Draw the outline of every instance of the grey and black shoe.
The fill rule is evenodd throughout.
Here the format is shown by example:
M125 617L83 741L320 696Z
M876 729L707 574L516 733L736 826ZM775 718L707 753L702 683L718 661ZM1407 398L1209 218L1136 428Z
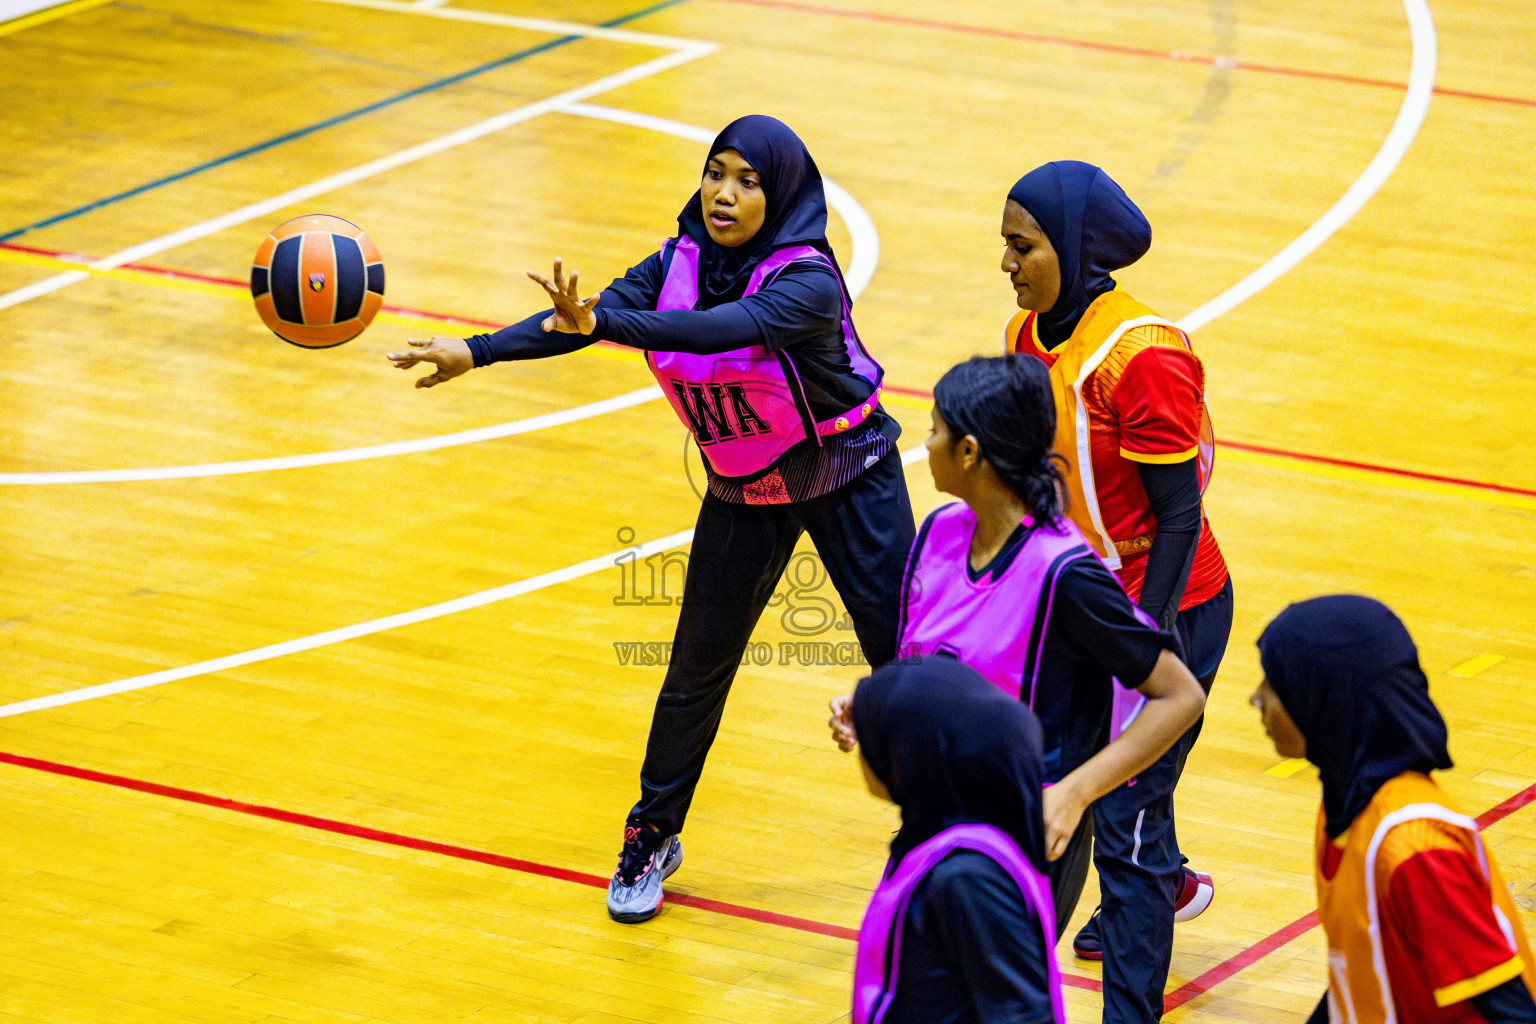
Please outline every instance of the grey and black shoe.
M656 914L663 900L662 882L680 866L682 859L681 843L677 836L665 836L653 829L640 825L628 825L625 830L625 843L620 855L618 866L608 888L607 905L611 918L622 923L638 923L649 919Z

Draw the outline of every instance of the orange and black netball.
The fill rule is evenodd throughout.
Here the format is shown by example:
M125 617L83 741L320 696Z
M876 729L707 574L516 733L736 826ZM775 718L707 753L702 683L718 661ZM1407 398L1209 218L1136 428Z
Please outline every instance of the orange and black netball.
M327 348L349 341L367 328L383 304L384 268L376 245L359 227L341 218L327 215L311 215L292 219L278 226L263 240L254 257L251 274L251 290L258 314L269 329L287 342L304 348Z

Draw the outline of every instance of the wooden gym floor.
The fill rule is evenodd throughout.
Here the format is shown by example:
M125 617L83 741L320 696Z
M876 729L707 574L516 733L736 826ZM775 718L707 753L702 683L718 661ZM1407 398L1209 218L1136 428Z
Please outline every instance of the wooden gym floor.
M1156 244L1122 281L1157 309L1195 324L1222 448L1207 507L1234 574L1238 606L1231 647L1178 803L1186 851L1220 883L1214 907L1177 933L1169 1020L1299 1022L1325 984L1307 860L1316 773L1277 760L1244 700L1259 676L1253 639L1287 601L1338 590L1378 595L1408 621L1452 730L1451 793L1478 815L1525 909L1536 910L1536 735L1536 450L1532 308L1536 104L1530 7L1513 1L1168 0L1164 3L798 0L464 0L466 6L365 0L87 0L0 25L4 160L0 172L0 313L8 376L0 432L0 1022L831 1022L846 1018L855 929L895 818L826 739L825 702L860 674L841 664L829 588L808 559L759 630L761 661L742 670L686 832L688 858L662 916L639 928L609 923L597 888L612 869L661 670L638 644L670 641L686 536L696 508L682 432L632 354L602 347L555 361L499 366L423 392L382 358L408 335L473 333L539 307L522 271L562 254L596 285L651 252L696 183L704 138L747 111L778 114L800 132L839 193L831 237L858 284L857 322L898 389L889 404L918 446L937 374L972 352L996 352L1012 296L998 269L1000 200L1018 174L1050 158L1103 164L1148 212ZM241 282L264 230L303 212L331 212L363 224L385 252L390 310L359 340L326 352L287 347L260 327ZM1096 969L1066 955L1073 1020L1097 1020ZM938 502L921 461L908 477L920 513ZM1243 302L1206 305L1246 281L1269 281Z

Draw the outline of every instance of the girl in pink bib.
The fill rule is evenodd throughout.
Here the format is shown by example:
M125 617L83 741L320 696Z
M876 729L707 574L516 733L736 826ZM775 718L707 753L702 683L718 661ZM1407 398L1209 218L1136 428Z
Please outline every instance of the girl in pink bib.
M1055 430L1055 408L1046 367L1025 355L973 359L949 370L936 386L928 462L938 489L963 499L933 511L920 528L905 570L899 643L902 655L950 656L975 669L1001 692L1032 708L1043 724L1046 844L1058 935L1064 929L1085 883L1093 834L1124 833L1128 842L1098 848L1100 876L1111 879L1102 910L1112 936L1135 930L1143 939L1133 950L1111 943L1105 956L1106 1021L1158 1020L1172 943L1176 849L1152 838L1172 812L1173 771L1166 754L1203 711L1204 692L1176 654L1177 640L1136 607L1072 522L1061 516L1060 475L1051 448ZM859 739L845 697L833 702L833 735L846 750ZM1136 796L1139 811L1127 818L1108 795L1128 790ZM1148 843L1131 841L1144 830Z
M708 477L688 562L682 606L640 773L640 798L631 811L607 903L615 921L648 920L662 904L662 881L681 864L680 833L734 679L753 630L803 534L810 536L831 582L842 598L866 661L878 666L894 656L902 562L915 530L896 441L901 429L880 405L883 372L858 337L843 276L826 236L827 211L821 175L802 142L785 124L757 114L728 124L708 151L699 188L679 214L677 235L598 294L581 298L576 271L567 278L558 258L551 279L529 272L555 305L495 333L463 339L435 338L388 357L402 370L426 361L437 368L416 385L430 388L490 362L556 356L602 340L642 349L659 386L703 458ZM614 434L612 455L623 456L624 439ZM614 495L619 507L644 495Z
M861 739L861 760L870 791L901 806L902 828L891 844L891 856L863 919L856 956L852 1024L981 1024L992 1021L1066 1022L1055 956L1054 909L1047 879L1041 806L1040 725L1033 714L953 658L933 657L892 663L862 681L852 698L851 715Z

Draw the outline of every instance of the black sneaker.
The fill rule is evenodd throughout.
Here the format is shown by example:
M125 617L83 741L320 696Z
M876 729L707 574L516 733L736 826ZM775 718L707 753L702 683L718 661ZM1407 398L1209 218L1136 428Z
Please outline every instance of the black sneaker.
M666 836L647 826L627 825L625 831L625 840L617 868L608 888L607 905L611 918L622 923L637 923L647 920L656 914L663 900L662 881L680 866L682 855L680 840L675 836Z
M1074 938L1072 945L1074 954L1081 959L1093 961L1102 961L1104 957L1101 937L1098 930L1100 908L1096 907L1093 913Z

